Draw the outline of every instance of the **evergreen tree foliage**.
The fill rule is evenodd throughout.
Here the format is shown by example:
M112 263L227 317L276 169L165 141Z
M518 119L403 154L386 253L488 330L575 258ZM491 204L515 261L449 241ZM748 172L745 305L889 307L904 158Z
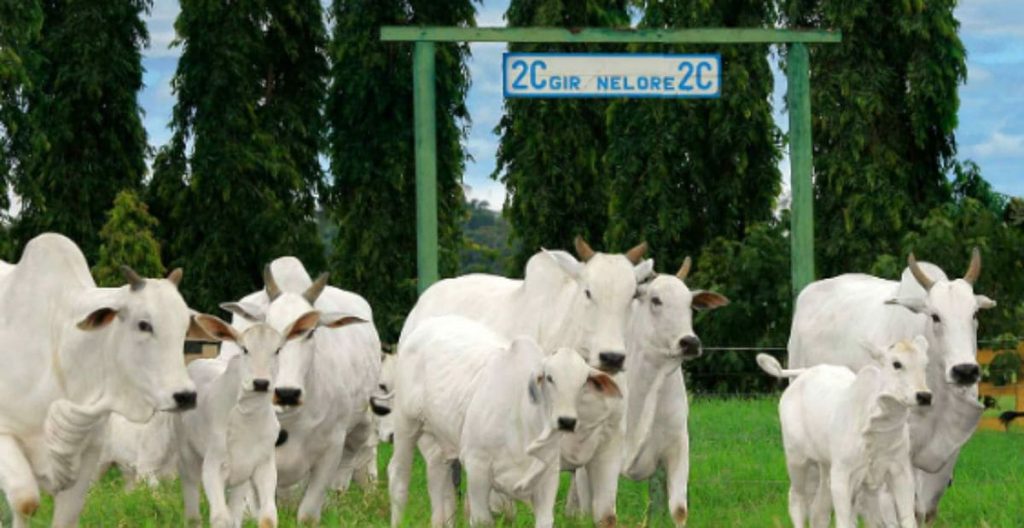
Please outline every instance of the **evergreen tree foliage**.
M333 182L324 198L331 218L339 227L330 258L333 281L365 296L374 307L376 323L385 341L396 340L404 319L416 299L416 235L415 174L411 44L380 42L380 25L417 25L474 26L475 9L471 0L334 0L330 11L334 26L331 47L331 87L327 103L328 147ZM464 102L469 83L466 62L470 49L463 44L437 44L436 49L436 85L439 269L442 276L450 276L458 270L464 202L461 184L466 155L461 143L470 118Z
M149 214L147 207L135 192L130 190L123 190L116 196L113 207L108 214L108 220L100 232L101 245L99 251L99 259L91 270L99 286L119 286L125 282L119 266L128 265L143 277L164 277L165 270L160 257L160 247L153 233L158 221Z
M600 99L508 99L505 103L506 112L496 129L501 135L494 177L505 184L508 194L503 210L510 223L516 251L509 272L520 275L527 259L542 247L568 249L577 233L590 241L602 240L608 223L609 177L602 160L608 144L605 112L609 103ZM511 0L506 16L509 26L602 27L628 27L627 0L584 0L573 2L558 0ZM509 44L510 51L611 51L622 48L613 46L542 44ZM636 234L609 250L623 250L637 243L641 234Z
M43 1L41 30L28 71L31 87L23 104L26 112L22 128L14 137L16 163L9 164L14 191L21 197L21 212L12 230L19 248L31 238L45 231L57 231L74 240L91 261L98 255L100 229L119 189L138 189L144 174L147 144L136 94L142 86L141 48L148 43L148 34L141 16L149 10L150 0Z
M783 0L784 23L791 27L825 27L843 31L842 44L810 46L812 127L815 174L815 226L818 277L851 271L866 271L880 253L897 253L903 236L928 216L930 210L949 199L950 191L945 175L957 150L954 137L959 100L956 92L966 73L965 52L953 13L956 0L881 2L866 0Z
M9 206L8 185L11 171L16 163L15 141L23 127L27 109L27 97L33 85L29 73L29 64L33 56L31 46L38 37L42 22L42 9L40 4L33 0L0 0L0 218L9 220L8 211Z
M780 134L774 123L770 101L774 83L768 60L768 45L689 45L685 46L633 45L631 51L654 53L721 53L723 71L721 99L623 99L613 102L608 112L608 133L611 138L605 160L605 169L611 180L609 226L607 238L611 247L623 246L642 238L649 242L658 261L679 263L686 254L695 254L716 236L740 242L754 223L770 221L782 178L777 168L780 155ZM697 27L770 27L776 18L772 3L759 0L733 0L715 3L697 0L642 1L643 15L640 27L657 29Z
M171 124L175 134L156 158L148 198L163 227L161 234L173 263L184 267L190 278L181 285L193 307L213 311L219 302L234 299L262 286L261 269L272 259L285 254L299 257L313 273L325 265L314 216L316 192L324 180L317 159L322 123L321 107L326 83L326 32L321 5L315 0L222 2L214 0L183 0L175 27L183 50L172 85L178 97Z

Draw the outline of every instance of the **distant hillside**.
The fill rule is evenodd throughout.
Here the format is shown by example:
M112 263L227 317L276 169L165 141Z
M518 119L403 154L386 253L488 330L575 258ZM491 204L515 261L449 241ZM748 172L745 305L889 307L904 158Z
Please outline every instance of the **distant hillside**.
M468 216L462 227L465 244L460 256L460 274L484 272L504 275L512 252L508 242L510 227L500 212L489 209L489 203L485 201L471 200L467 204Z

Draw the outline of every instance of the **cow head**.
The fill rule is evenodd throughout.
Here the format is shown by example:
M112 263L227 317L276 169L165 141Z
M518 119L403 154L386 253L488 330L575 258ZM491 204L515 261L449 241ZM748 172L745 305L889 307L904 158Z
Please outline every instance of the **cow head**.
M908 258L908 267L904 274L904 285L912 280L923 289L923 294L887 300L887 304L899 305L927 318L929 344L929 353L935 366L941 367L946 381L963 386L973 385L980 379L980 368L976 360L977 344L977 315L979 311L996 306L996 302L986 296L974 294L973 286L981 271L981 259L979 250L975 247L967 271L962 278L948 280L943 272L936 266L926 263L918 263L912 253Z
M595 252L581 237L576 237L577 260L563 252L546 252L575 283L576 287L571 308L571 324L578 333L575 347L593 367L612 373L622 370L625 359L625 345L624 334L631 302L636 294L639 283L647 279L652 270L653 262L642 259L648 245L642 243L623 254L607 254Z
M532 399L544 405L549 428L573 433L579 420L578 407L578 400L583 390L589 386L597 392L608 397L622 397L617 385L608 374L592 369L577 352L568 348L560 348L553 354L544 358L541 363L539 371L535 372L531 379L529 388ZM513 341L512 347L537 346L532 340L521 338Z
M912 340L900 341L883 349L866 343L865 348L869 351L883 374L884 386L883 393L893 398L902 406L930 406L932 399L932 392L927 384L928 342L924 336L918 335Z
M194 408L196 401L195 385L188 376L184 365L183 346L190 323L190 312L177 288L182 276L182 269L175 269L164 279L145 279L126 266L121 269L129 284L118 288L98 288L83 297L76 309L75 326L80 331L70 336L71 349L85 353L96 350L103 355L103 360L95 363L102 371L97 374L106 379L105 390L112 409L132 421L143 422L149 419L156 410L182 410ZM71 376L70 381L88 376Z
M242 353L237 356L241 367L241 383L243 391L268 393L274 389L279 368L279 356L282 348L287 341L304 338L318 323L320 314L315 311L308 311L300 316L285 328L283 332L279 332L267 323L258 323L240 331L217 317L202 314L195 317L195 321L207 334L220 341L233 342L240 347Z
M282 407L292 407L301 405L307 377L313 369L313 362L319 346L324 346L317 336L321 329L339 328L350 324L367 322L360 318L344 314L328 313L321 312L316 329L311 327L292 339L285 342L279 354L279 370L277 380L277 386L274 391L274 403ZM324 272L304 293L283 292L277 287L268 265L264 272L264 278L270 302L266 309L265 321L272 327L285 335L289 326L303 315L313 310L313 306L327 284L328 275Z
M693 330L693 310L712 310L726 305L730 302L726 297L713 291L697 290L690 290L684 282L691 268L691 259L687 256L676 275L660 274L641 288L636 300L631 317L633 339L638 340L643 348L669 357L685 360L697 358L702 354L702 343Z

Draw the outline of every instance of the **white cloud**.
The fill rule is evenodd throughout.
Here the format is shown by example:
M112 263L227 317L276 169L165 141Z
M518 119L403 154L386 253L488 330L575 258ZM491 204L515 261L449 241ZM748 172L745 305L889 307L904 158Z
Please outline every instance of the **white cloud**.
M983 143L969 146L963 150L968 154L985 158L988 157L1011 157L1024 158L1024 134L1006 134L996 129Z
M497 27L506 26L506 22L504 18L504 14L508 8L509 0L485 0L477 13L476 22L479 27Z
M150 34L150 46L143 52L146 57L179 57L181 52L180 48L168 48L175 37L174 23L180 10L178 0L155 0L146 24Z

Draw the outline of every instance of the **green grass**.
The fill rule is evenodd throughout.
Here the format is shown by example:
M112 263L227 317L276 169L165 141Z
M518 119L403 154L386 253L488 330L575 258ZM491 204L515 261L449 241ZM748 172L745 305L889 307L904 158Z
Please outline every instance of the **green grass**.
M789 526L786 504L787 481L774 399L726 400L696 398L691 404L691 438L690 523L691 527L762 527ZM952 487L944 497L938 527L1024 527L1024 434L979 431L963 450ZM183 525L180 489L177 483L166 483L156 490L140 489L125 493L120 477L112 472L92 488L81 521L82 526L125 527ZM381 446L380 463L382 481L372 490L355 489L331 496L324 512L324 526L387 526L389 507L384 477L391 446ZM620 526L643 526L648 486L622 479L619 490L618 511ZM416 461L405 526L423 526L429 524L429 508L422 462ZM565 519L561 511L569 478L563 475L556 520L557 526L593 526L589 521ZM295 500L279 502L281 527L295 526ZM522 505L516 518L499 521L500 526L532 526L532 514ZM47 498L32 526L48 526L53 503ZM652 526L671 526L667 516L654 519Z

